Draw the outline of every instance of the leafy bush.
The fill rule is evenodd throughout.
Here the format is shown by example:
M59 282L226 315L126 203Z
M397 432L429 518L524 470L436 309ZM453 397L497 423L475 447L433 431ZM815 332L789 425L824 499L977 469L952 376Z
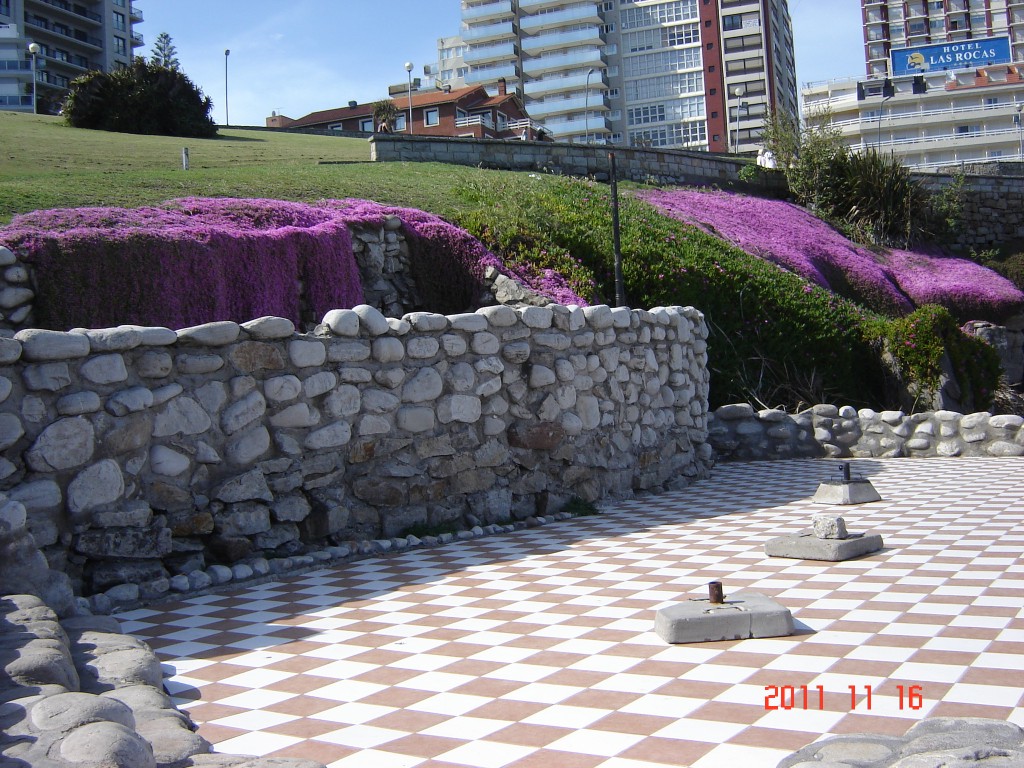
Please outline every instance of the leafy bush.
M929 210L932 197L922 184L911 177L910 170L892 154L884 155L872 148L862 153L851 153L846 160L845 194L838 208L833 208L832 215L846 221L869 242L879 245L909 244L926 239L933 235Z
M210 115L213 102L176 67L167 67L137 56L130 66L110 72L92 71L73 80L64 107L64 116L72 127L138 134L205 138L217 135L217 129Z
M967 411L991 408L1001 373L1001 363L997 352L985 342L962 332L950 312L942 307L927 305L905 317L887 321L879 319L869 320L864 326L865 332L881 354L889 353L895 364L896 372L904 382L911 382L919 392L919 400L927 406L932 395L938 392L941 382L943 356L947 352L961 390L961 401Z

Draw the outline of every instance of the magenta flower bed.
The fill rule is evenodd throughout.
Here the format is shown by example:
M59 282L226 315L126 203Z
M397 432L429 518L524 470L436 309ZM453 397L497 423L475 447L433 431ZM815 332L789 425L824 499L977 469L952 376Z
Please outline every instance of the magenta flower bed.
M349 308L363 302L363 293L348 226L381 225L386 215L398 215L404 226L412 257L414 276L428 310L448 313L470 310L480 295L484 268L492 266L510 272L471 235L435 216L414 209L394 208L362 200L327 201L316 205L271 200L183 199L157 206L134 209L102 208L58 209L17 216L8 227L0 229L0 240L33 267L37 288L34 324L45 328L100 327L129 323L180 328L218 320L244 321L266 315L286 316L298 325L319 320L331 308ZM583 303L554 278L537 288L555 300Z
M15 250L34 269L37 285L36 324L46 328L99 327L128 323L179 328L219 320L244 321L266 315L284 316L300 324L305 302L307 313L318 318L331 308L352 306L362 301L362 289L346 223L330 210L302 204L268 200L186 199L139 209L91 208L41 211L16 217L0 234L0 241Z
M750 253L793 272L814 283L878 311L893 315L905 314L915 307L934 302L946 307L962 319L975 318L998 319L1006 316L1024 304L1024 296L1011 282L992 271L968 261L940 255L899 251L879 255L846 239L832 227L794 204L722 192L674 190L646 192L639 195L669 216L701 227Z

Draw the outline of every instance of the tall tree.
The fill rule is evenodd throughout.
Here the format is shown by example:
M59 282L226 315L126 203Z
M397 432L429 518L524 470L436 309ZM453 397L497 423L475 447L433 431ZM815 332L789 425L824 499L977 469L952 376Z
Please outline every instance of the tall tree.
M160 66L173 70L178 70L180 67L180 63L176 56L177 52L170 35L165 32L161 32L157 37L152 51L151 62Z

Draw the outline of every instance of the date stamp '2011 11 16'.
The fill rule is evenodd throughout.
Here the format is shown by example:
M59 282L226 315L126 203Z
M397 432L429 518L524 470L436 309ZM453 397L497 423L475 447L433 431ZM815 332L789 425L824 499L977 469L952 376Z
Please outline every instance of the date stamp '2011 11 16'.
M769 711L780 710L794 710L825 709L826 692L823 685L813 686L769 685L765 687L764 708ZM922 685L896 685L896 698L899 709L920 710L924 703ZM871 685L848 685L848 704L851 711L860 707L871 711L873 705Z

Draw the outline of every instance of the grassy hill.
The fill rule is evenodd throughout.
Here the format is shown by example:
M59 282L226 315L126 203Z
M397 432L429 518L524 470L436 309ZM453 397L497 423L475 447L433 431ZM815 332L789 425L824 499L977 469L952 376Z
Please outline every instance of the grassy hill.
M607 185L544 174L503 172L431 163L371 163L366 140L228 129L216 140L189 140L94 132L66 127L58 119L0 112L0 228L16 214L41 209L94 206L136 207L182 197L268 198L307 202L343 198L359 198L436 213L469 231L514 269L542 286L553 271L565 276L576 293L599 303L614 298L609 191ZM893 384L893 358L901 378L931 389L938 384L942 351L950 349L970 409L986 407L996 386L998 361L987 345L965 338L948 312L932 306L903 318L887 318L733 246L692 225L669 218L645 202L623 198L622 237L627 300L632 306L693 305L706 313L711 330L709 345L713 405L740 401L792 407L824 401L882 408L901 406ZM181 170L181 147L190 148L191 171ZM452 277L439 268L434 279L443 284Z
M443 212L452 206L445 189L460 180L495 173L468 168L430 164L371 164L368 143L362 139L277 133L268 131L223 130L217 139L188 139L119 134L70 128L57 117L26 115L0 111L0 225L7 223L14 214L47 208L93 206L138 206L186 196L266 197L299 201L313 201L326 198L360 197ZM191 171L182 171L181 148L189 147Z

